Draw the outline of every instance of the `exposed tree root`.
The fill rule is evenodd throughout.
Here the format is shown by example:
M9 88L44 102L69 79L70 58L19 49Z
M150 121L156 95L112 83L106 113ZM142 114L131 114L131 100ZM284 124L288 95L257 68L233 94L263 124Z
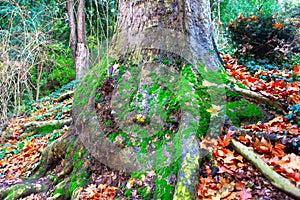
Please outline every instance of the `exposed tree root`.
M39 121L35 121L26 123L22 125L21 125L24 130L26 129L27 131L25 133L31 130L33 130L37 128L41 128L43 127L50 126L54 127L57 126L61 127L65 125L70 125L72 121L72 118L68 118L68 119L57 120ZM23 138L29 136L23 134L19 136L19 138Z
M195 135L191 134L188 138L184 140L184 141L180 158L180 167L178 173L177 183L175 188L175 192L173 198L173 200L185 199L195 199L197 194L198 180L199 182L200 156L202 155L200 151L199 141Z
M287 114L283 105L282 106L279 102L272 100L257 93L249 90L243 89L236 85L233 87L233 91L234 90L240 94L242 96L247 99L250 99L256 102L260 103L264 103L277 108L281 110L279 111L283 113L283 114Z
M65 160L64 167L63 169L54 180L55 188L54 196L50 197L51 200L58 199L63 199L67 198L78 199L79 195L78 191L82 189L86 182L90 172L89 170L90 166L90 160L88 154L85 153L84 145L74 142L77 144L72 147L73 149L68 155L68 156Z
M277 173L261 159L255 154L252 148L246 146L234 139L231 139L231 144L234 148L237 151L248 160L255 165L268 180L276 187L280 189L290 195L291 195L297 199L300 199L300 188L298 188L287 179Z
M5 188L0 189L0 199L7 200L14 200L20 198L25 197L33 193L40 193L44 191L48 190L51 185L51 181L49 179L45 179L42 181L28 181Z
M63 102L63 101L72 97L73 97L74 93L74 90L70 90L72 91L69 91L65 93L64 93L57 98L53 100L55 101L53 102Z
M264 103L268 105L273 106L279 109L283 114L287 114L286 109L283 105L278 102L274 100L272 100L262 95L250 90L251 89L244 89L238 86L238 81L228 76L226 76L226 80L233 84L233 87L229 87L227 88L231 90L237 92L243 97L249 100L251 100L258 103Z
M42 176L51 168L52 168L65 156L69 146L75 138L76 137L75 132L72 128L68 132L58 139L53 142L43 150L42 155L42 157L37 169L35 171L34 169L34 174L33 176L34 178Z
M90 160L89 156L81 142L75 133L74 129L71 128L66 134L49 145L42 153L42 157L38 167L34 170L33 174L28 181L23 182L4 189L0 189L0 199L6 199L4 200L15 199L27 196L33 193L40 193L49 189L53 182L54 187L53 196L47 199L55 200L53 199L68 199L77 197L78 200L79 195L78 190L84 186L89 176ZM63 158L63 169L51 180L47 178L48 172L52 171Z

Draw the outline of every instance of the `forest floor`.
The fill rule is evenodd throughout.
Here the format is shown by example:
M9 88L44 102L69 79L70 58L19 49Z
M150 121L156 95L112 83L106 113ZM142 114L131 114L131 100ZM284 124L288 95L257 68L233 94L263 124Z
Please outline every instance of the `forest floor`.
M279 110L273 107L268 107L268 114L265 120L250 124L246 123L238 124L245 130L252 134L235 134L230 130L217 138L204 137L201 141L200 148L210 148L213 157L204 159L200 170L201 174L198 189L198 199L294 199L273 186L269 180L251 163L233 149L230 144L230 138L232 137L249 147L253 148L258 157L274 169L278 173L292 182L295 186L300 187L300 96L299 88L300 84L300 66L295 64L289 69L283 69L258 67L254 70L244 65L239 65L236 58L227 55L223 55L227 73L242 83L249 89L258 94L280 103L286 111ZM52 142L67 132L70 126L72 118L71 112L74 88L76 87L76 82L71 82L56 92L42 99L27 106L20 115L7 123L0 133L1 137L0 152L0 188L7 187L28 179L41 158L41 152ZM95 161L89 178L90 182L80 188L80 199L152 199L151 195L155 189L155 183L156 175L155 171L151 171L129 175L124 172L114 171ZM50 190L42 194L32 194L21 199L44 199L56 193ZM62 169L63 161L49 174L54 175ZM175 182L177 177L173 177L171 181ZM230 98L239 99L241 97L235 96ZM237 120L242 123L242 118ZM257 105L263 106L256 102ZM238 112L232 108L234 112Z

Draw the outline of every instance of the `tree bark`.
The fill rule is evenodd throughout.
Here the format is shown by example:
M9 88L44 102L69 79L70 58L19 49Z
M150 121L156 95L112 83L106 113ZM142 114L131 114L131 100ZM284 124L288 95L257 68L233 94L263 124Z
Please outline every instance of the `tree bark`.
M146 56L150 57L158 51L162 50L165 52L175 54L177 58L184 59L196 69L194 73L199 77L200 70L206 74L201 74L205 78L214 79L213 74L208 72L221 69L215 51L214 52L212 33L209 1L187 0L159 1L137 0L120 0L118 18L116 32L114 36L109 56L114 58L118 62L125 65L132 61L136 63L141 63L138 67L143 69L149 67L149 63L142 61L146 49L152 53L147 52ZM104 136L96 145L92 142L98 138L86 138L92 135L99 137L97 132L106 128L100 126L96 116L94 92L90 92L85 102L78 105L74 104L74 115L76 119L75 125L83 142L88 146L92 146L96 156L99 160L111 167L116 168L120 167L129 171L140 170L145 167L140 165L138 159L130 154L133 150L114 150L114 144L110 144ZM192 126L191 120L196 124L198 123L196 117L188 111L182 114L181 124L182 130L187 129ZM95 88L85 81L76 92L95 91ZM89 73L89 80L93 80L96 83L100 81L96 74L100 74L96 69ZM117 103L124 104L129 103L125 98L123 102L117 102L119 93L115 91L111 98L112 104ZM223 103L224 98L215 95L211 90L212 98L215 104ZM195 91L192 87L190 91L186 91L186 95L190 93L192 97ZM148 84L145 77L140 77L142 84ZM147 76L148 71L143 71L137 76ZM153 164L150 160L146 169L151 169ZM85 98L81 95L73 101L83 100ZM197 62L204 63L203 70ZM111 74L118 76L119 72L117 70ZM155 71L157 67L151 68L150 71ZM190 132L190 137L193 137L194 132ZM220 85L209 88L213 90ZM221 120L210 120L215 123ZM129 79L127 75L124 84ZM128 89L127 93L133 92Z
M87 40L86 36L85 19L84 6L85 0L79 0L78 3L77 16L77 20L75 20L74 13L74 2L73 0L69 0L68 2L67 0L67 9L69 18L70 40L70 45L72 53L72 57L75 69L76 79L78 80L82 79L84 75L88 72L88 67L89 69L88 62L89 56Z
M207 64L207 67L214 70L219 68L214 50L212 32L210 5L209 1L205 0L200 1L196 0L184 0L162 1L149 1L145 0L137 1L133 0L129 1L124 0L120 0L117 26L116 33L113 38L110 56L117 58L130 52L137 52L144 48L163 49L173 52L179 55L184 55L189 61L194 60L201 61Z
M76 24L74 14L74 1L72 0L68 0L67 3L67 10L69 19L68 24L69 22L70 36L70 44L72 55L72 59L74 64L75 66L76 55L76 47L77 41L76 28ZM76 65L75 67L74 65L75 69L76 69Z
M84 4L85 0L79 0L78 8L77 13L77 42L75 66L76 66L76 79L82 79L84 75L88 72L88 62L89 56L87 40L86 35L85 21Z

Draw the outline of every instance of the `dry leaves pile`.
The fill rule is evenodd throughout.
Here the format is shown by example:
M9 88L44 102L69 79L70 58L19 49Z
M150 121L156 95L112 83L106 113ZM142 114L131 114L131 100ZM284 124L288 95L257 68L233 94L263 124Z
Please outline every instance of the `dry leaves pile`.
M248 86L251 90L261 94L271 99L275 100L282 99L286 99L295 103L300 103L300 98L298 93L300 89L300 81L288 82L279 79L275 80L271 76L278 75L282 76L288 79L294 75L300 75L300 66L295 64L293 66L293 70L289 71L284 69L280 70L275 69L266 71L260 69L252 76L247 70L246 66L238 64L237 59L232 57L229 55L223 55L223 59L226 65L226 72L237 80L241 81L244 85ZM263 75L267 77L268 81L263 80L258 78L259 75Z
M215 138L202 138L200 147L212 151L212 158L205 158L202 167L198 190L198 199L293 199L272 186L271 184L253 165L232 149L230 145L230 137L234 137L245 145L253 148L257 155L277 172L288 179L297 186L300 187L300 152L298 148L290 149L292 143L296 147L300 140L300 127L296 124L291 122L284 116L277 115L274 119L264 123L259 121L255 124L242 124L241 128L247 130L253 134L237 135L233 135L234 131L228 131L226 135ZM275 80L271 77L275 74L279 76L288 78L300 74L300 69L299 65L293 65L293 70L289 71L284 69L280 71L275 69L266 71L259 69L253 76L248 72L246 66L238 64L237 59L233 58L229 55L223 55L227 73L248 87L249 89L273 100L281 100L281 102L286 102L290 105L299 104L300 100L299 93L300 81L288 82L279 79ZM263 133L269 137L257 137L256 133ZM260 75L264 75L268 81L257 78ZM271 141L269 136L272 136L274 140Z

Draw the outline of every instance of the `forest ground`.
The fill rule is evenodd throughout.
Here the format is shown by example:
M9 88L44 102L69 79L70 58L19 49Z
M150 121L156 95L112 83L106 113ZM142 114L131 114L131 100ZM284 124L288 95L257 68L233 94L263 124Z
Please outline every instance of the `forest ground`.
M210 148L213 158L205 158L200 170L201 174L197 194L198 199L294 199L275 187L271 183L252 163L248 161L231 146L230 138L234 138L249 147L253 148L258 157L270 166L277 172L298 187L300 186L300 136L299 132L300 114L300 96L299 92L300 82L299 78L300 72L300 66L295 64L292 69L286 70L258 68L255 72L251 71L244 65L239 65L236 58L226 55L222 55L227 73L232 76L258 95L266 97L272 101L280 102L283 110L257 102L253 104L244 103L238 93L228 93L228 108L227 113L231 118L233 124L241 127L241 130L246 130L244 135L230 129L218 138L203 137L200 144L201 148ZM74 89L77 82L71 82L55 93L29 105L23 111L21 117L14 118L6 124L1 132L0 157L0 189L13 185L29 178L33 170L40 161L42 151L55 140L65 134L69 129L72 119L71 113ZM143 173L131 174L112 170L94 160L88 182L77 190L81 199L151 199L151 194L155 189L156 174L154 170ZM53 187L43 193L33 194L19 199L45 199L57 193ZM64 159L48 175L55 176L62 170ZM215 112L213 108L206 112ZM174 176L172 182L177 181Z

